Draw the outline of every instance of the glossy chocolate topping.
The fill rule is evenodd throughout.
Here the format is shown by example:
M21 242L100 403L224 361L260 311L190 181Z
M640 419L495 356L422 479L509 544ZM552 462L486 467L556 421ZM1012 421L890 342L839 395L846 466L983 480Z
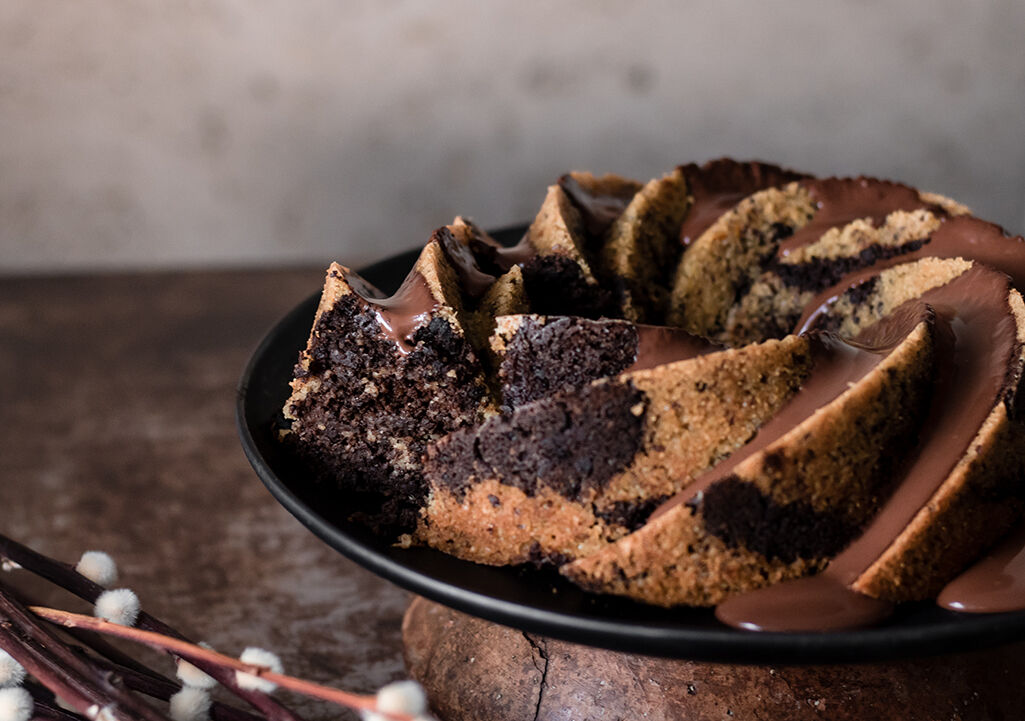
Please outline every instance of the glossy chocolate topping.
M432 237L440 246L446 259L456 272L458 276L461 289L466 296L473 299L482 297L496 279L494 275L483 272L479 266L478 261L470 247L458 241L446 226L435 231Z
M851 585L891 546L951 473L1006 390L1008 368L1017 349L1016 326L1008 305L1009 282L1002 274L977 265L949 283L924 293L921 299L937 312L937 374L933 400L920 435L920 442L889 499L859 537L830 563L821 576L787 583L737 596L720 605L716 615L724 622L740 627L780 630L809 629L808 616L787 611L816 598L823 603L850 607ZM859 612L848 612L835 617L824 615L816 628L824 631L873 623L879 618L878 604L868 604Z
M637 347L635 360L624 372L647 369L668 363L695 357L720 350L722 348L702 338L690 334L680 329L663 326L637 324Z
M347 273L344 278L355 294L365 302L368 308L372 308L377 316L381 330L388 337L395 341L397 349L404 354L412 350L411 338L417 329L429 322L432 313L439 307L439 303L433 296L423 275L413 270L406 278L396 293L389 297L383 297L379 291L354 273Z
M688 245L699 237L723 214L744 198L760 190L783 185L807 177L803 174L781 168L774 165L757 162L739 162L725 158L707 162L703 165L689 164L681 167L687 182L687 192L693 199L680 230L680 240L683 245Z
M684 491L669 499L656 510L650 520L656 519L682 503L698 503L702 492L713 484L730 476L735 468L746 459L765 449L812 415L816 410L832 401L876 367L918 324L929 319L928 310L922 304L909 304L869 329L856 343L845 341L832 334L822 333L809 336L810 348L814 360L812 373L798 392L773 418L760 429L752 440L725 460L697 478Z
M817 209L811 220L779 244L778 255L783 258L796 249L815 242L829 229L844 226L857 219L869 219L873 226L880 227L890 213L899 210L908 211L928 209L939 215L945 215L945 211L938 206L922 201L917 190L908 186L892 182L866 178L848 179L829 178L800 181L807 190Z
M952 610L971 613L988 613L1021 610L1025 609L1025 524L1021 524L1015 530L984 557L948 584L937 598L937 603L942 607Z
M595 194L588 191L570 173L559 177L558 184L581 213L587 234L592 239L601 239L614 222L624 211L634 194Z

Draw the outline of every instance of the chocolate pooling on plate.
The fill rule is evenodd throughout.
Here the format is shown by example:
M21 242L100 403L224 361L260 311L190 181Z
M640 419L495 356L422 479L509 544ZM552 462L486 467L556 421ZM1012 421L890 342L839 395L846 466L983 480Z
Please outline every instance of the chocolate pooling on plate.
M949 610L971 613L995 613L1025 609L1025 524L1020 524L1017 528L981 559L945 586L937 598L938 605Z

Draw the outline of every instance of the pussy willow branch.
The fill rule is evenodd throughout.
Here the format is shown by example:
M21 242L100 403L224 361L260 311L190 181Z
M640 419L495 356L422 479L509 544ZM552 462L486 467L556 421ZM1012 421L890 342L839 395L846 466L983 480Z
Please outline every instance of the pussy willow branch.
M265 667L246 663L240 660L174 637L143 629L116 624L104 619L45 607L34 606L27 609L32 613L50 622L69 628L81 628L129 640L178 655L198 666L198 660L233 671L241 671L261 678L293 691L355 709L376 711L376 700L374 696L360 695L271 671ZM375 711L380 714L398 721L414 721L410 715Z
M45 687L30 680L26 680L23 684L33 698L34 703L33 720L62 721L81 721L81 717L56 705L55 699L51 691Z
M93 706L99 708L110 707L115 718L131 721L168 721L168 718L116 683L113 676L95 669L75 654L32 616L4 584L0 582L0 646L25 668L27 672L83 715Z
M89 662L120 677L128 688L156 699L168 701L174 693L180 690L181 685L163 676L148 671L143 673L110 660L86 654L85 650L72 648L72 651L87 658ZM211 707L211 718L215 721L263 721L263 718L246 711L213 700Z
M97 599L106 589L80 574L70 565L50 558L0 534L0 556L16 563L26 570L31 572L91 603L95 603ZM233 673L220 666L211 665L207 662L201 661L194 664L259 711L270 721L303 721L296 714L268 695L260 692L239 687ZM144 611L139 614L136 627L185 641L186 636Z

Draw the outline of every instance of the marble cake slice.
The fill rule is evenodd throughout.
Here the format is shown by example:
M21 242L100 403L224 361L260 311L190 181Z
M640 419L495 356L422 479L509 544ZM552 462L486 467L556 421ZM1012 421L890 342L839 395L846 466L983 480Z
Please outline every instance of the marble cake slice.
M755 193L724 214L691 244L676 270L667 322L731 346L790 333L805 304L820 290L829 287L846 275L888 259L919 251L946 218L966 210L952 201L895 183L864 178L844 179L807 179Z
M869 353L829 337L811 339L814 365L807 381L786 407L762 428L749 445L698 479L659 509L642 528L591 554L561 568L562 574L589 591L626 596L655 605L713 605L733 594L816 572L851 540L879 505L895 462L913 441L929 397L934 358L934 327L931 314L923 307L905 324L904 337L894 348Z
M793 336L741 349L722 351L598 380L521 405L508 414L490 417L480 427L460 429L428 445L423 469L430 488L415 540L468 560L496 565L535 561L559 563L592 552L641 524L656 504L685 487L693 477L739 448L797 391L811 364L807 340Z
M391 530L411 528L425 497L420 460L428 443L456 429L479 424L494 407L480 358L469 339L464 318L464 285L448 260L436 234L424 248L410 274L396 293L388 298L354 272L335 263L330 266L306 348L301 352L283 414L289 425L284 438L316 480L350 491L379 494L386 499L380 521Z

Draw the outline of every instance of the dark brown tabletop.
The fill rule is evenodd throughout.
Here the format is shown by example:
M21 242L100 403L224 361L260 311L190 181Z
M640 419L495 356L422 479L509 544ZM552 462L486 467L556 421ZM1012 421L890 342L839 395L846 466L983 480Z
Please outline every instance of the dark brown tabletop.
M237 380L252 349L276 320L322 284L322 270L303 270L134 274L52 278L0 278L0 531L47 554L73 563L85 549L107 550L118 561L122 584L137 591L146 610L224 652L237 654L247 645L263 646L281 655L287 673L355 691L369 692L403 675L399 626L409 595L349 562L314 537L275 502L248 465L237 439L233 412ZM281 697L310 719L339 719L338 709L286 695Z

